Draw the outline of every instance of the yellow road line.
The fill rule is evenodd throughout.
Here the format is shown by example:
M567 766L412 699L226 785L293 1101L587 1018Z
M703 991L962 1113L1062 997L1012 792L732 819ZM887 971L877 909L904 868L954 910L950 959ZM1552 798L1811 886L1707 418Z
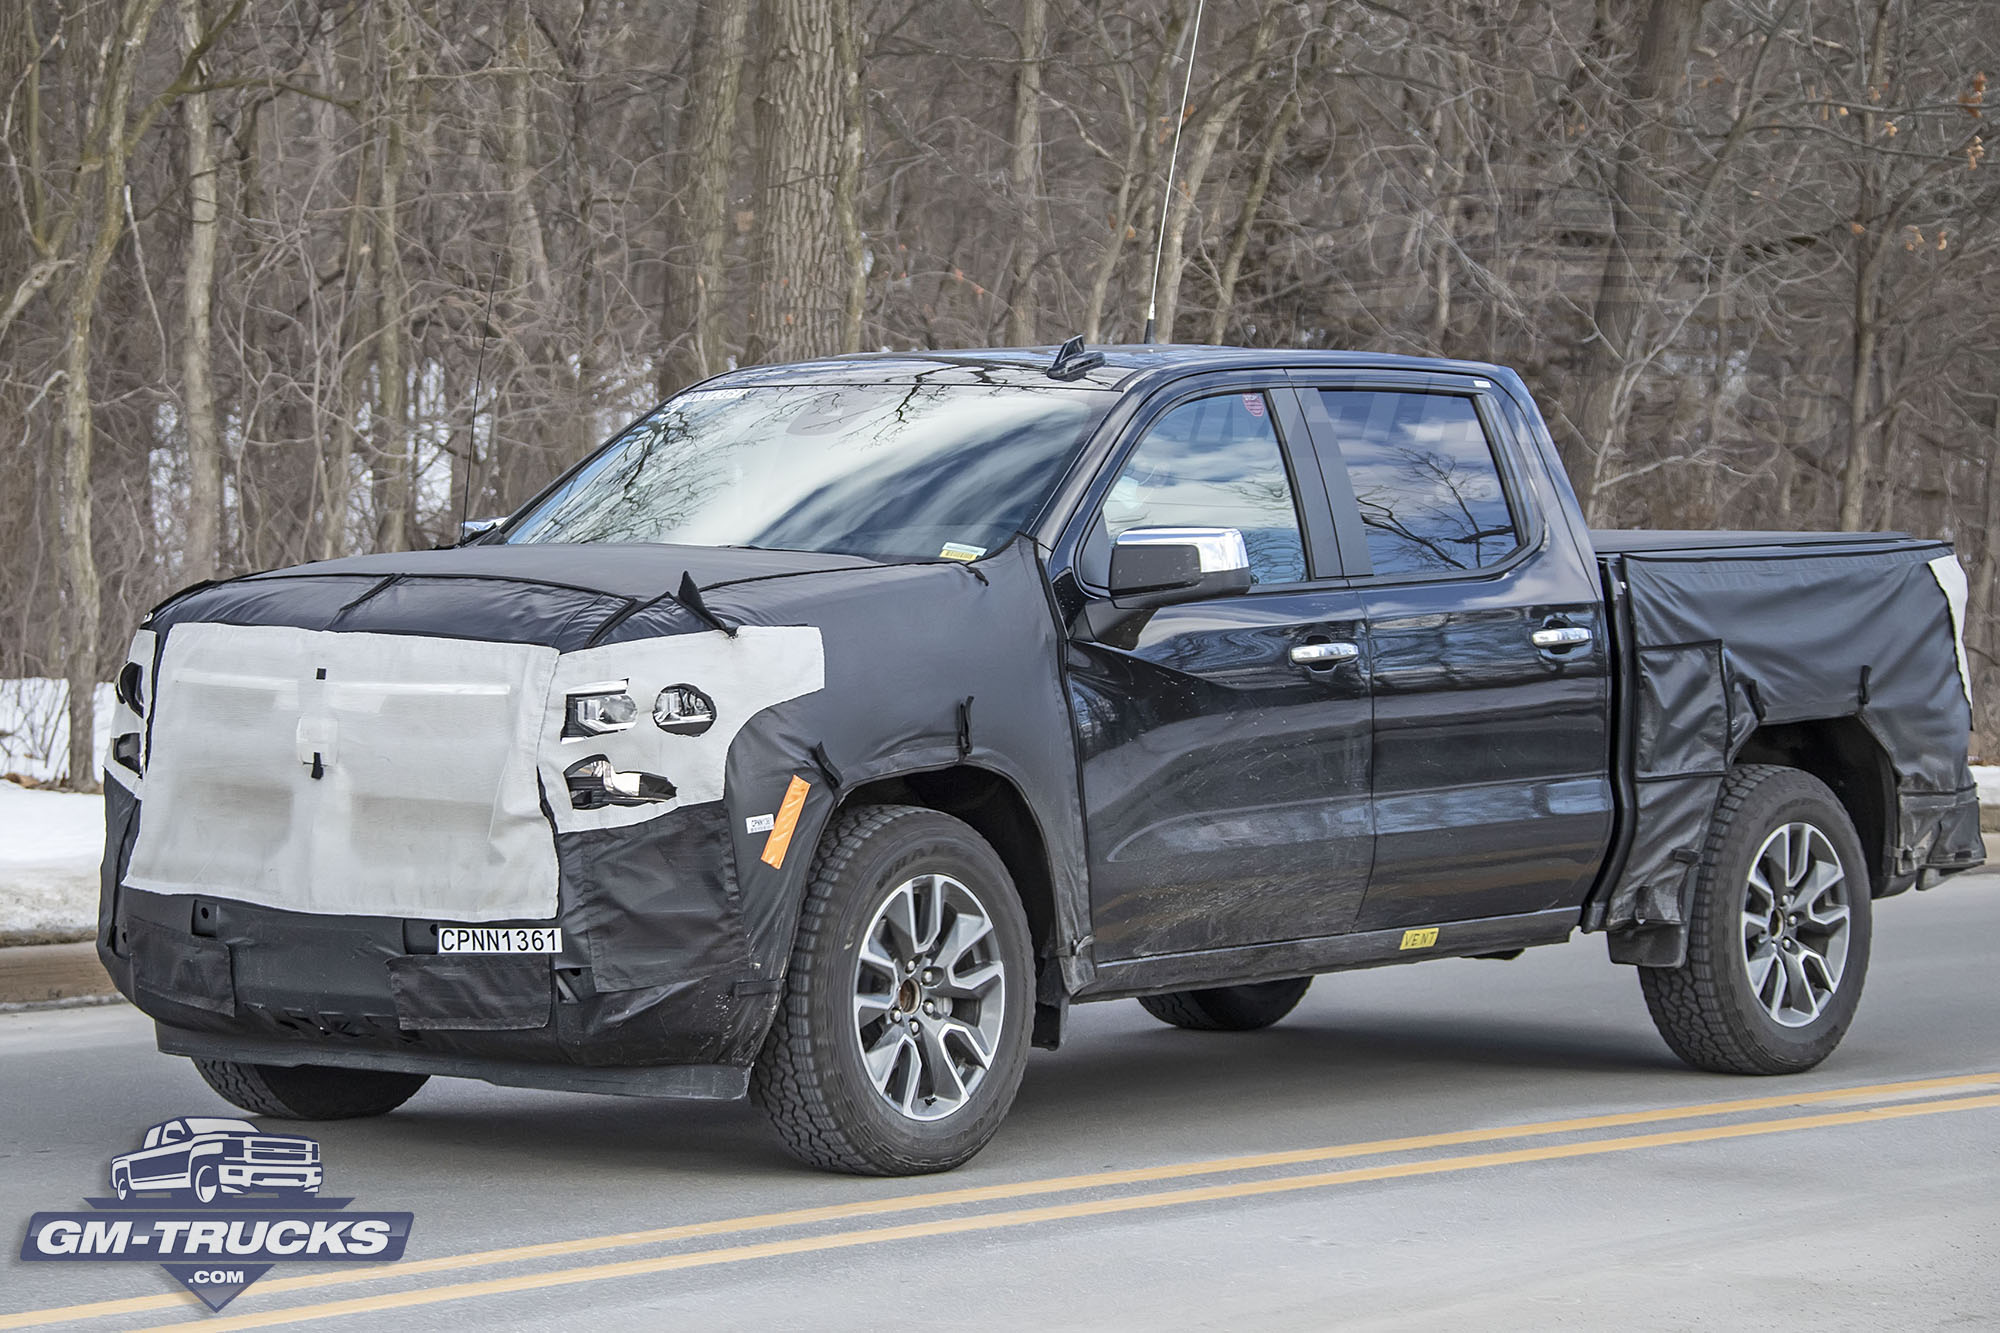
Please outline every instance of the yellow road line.
M1992 1072L1782 1094L1709 1103L1228 1157L904 1195L489 1250L266 1280L257 1285L262 1295L541 1259L571 1257L605 1250L1056 1193L1456 1146L1846 1101L1868 1100L2000 1083L2000 1070ZM191 1294L173 1293L0 1314L0 1330L198 1305Z
M2000 1093L1974 1097L1898 1104L1822 1114L1424 1160L1298 1176L1277 1177L840 1232L405 1291L198 1321L205 1330L245 1329L422 1306L475 1298L798 1254L999 1229L1375 1181L1450 1173L1505 1165L1599 1155L1661 1147L2000 1107ZM159 1326L144 1333L161 1333L184 1325Z

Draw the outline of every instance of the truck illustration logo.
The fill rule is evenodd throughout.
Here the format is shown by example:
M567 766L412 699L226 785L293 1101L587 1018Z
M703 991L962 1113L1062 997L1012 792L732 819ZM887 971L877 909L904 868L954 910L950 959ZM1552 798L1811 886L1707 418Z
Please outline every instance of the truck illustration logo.
M112 1196L86 1199L90 1212L38 1212L32 1216L19 1253L23 1261L89 1262L156 1261L212 1310L219 1310L275 1265L288 1262L388 1262L402 1258L413 1217L412 1213L348 1211L352 1199L322 1197L324 1175L319 1143L307 1137L265 1131L243 1119L192 1116L165 1120L146 1129L139 1147L113 1156L107 1171Z
M137 1194L165 1191L210 1205L226 1194L273 1193L288 1196L316 1196L323 1177L318 1143L299 1136L268 1134L241 1119L192 1117L166 1121L148 1128L141 1147L112 1159L109 1183L121 1202Z

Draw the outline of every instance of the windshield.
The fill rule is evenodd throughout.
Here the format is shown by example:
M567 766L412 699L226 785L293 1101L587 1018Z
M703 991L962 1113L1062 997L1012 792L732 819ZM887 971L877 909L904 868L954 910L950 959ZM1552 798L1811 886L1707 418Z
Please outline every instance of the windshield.
M1039 511L1093 426L1117 397L1110 391L1031 385L903 385L794 385L705 390L680 395L641 420L512 527L507 542L635 542L770 548L859 555L880 560L974 559L1001 546Z

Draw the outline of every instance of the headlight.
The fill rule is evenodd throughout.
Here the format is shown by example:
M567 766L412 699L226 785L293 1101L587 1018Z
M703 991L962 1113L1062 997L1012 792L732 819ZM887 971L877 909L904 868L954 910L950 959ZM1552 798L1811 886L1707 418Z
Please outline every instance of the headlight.
M636 704L627 689L627 682L620 681L590 687L568 694L562 735L567 739L595 736L621 731L633 727L637 714Z
M677 684L663 689L657 697L653 710L653 720L660 729L671 734L693 736L701 735L713 726L716 716L714 703L705 693L689 684Z

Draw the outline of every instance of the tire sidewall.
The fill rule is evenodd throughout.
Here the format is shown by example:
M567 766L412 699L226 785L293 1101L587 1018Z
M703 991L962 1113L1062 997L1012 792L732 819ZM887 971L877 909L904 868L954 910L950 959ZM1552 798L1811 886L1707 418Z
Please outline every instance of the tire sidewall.
M814 984L807 996L810 1028L820 1055L837 1074L824 1089L831 1110L876 1160L890 1160L914 1171L945 1170L970 1158L992 1137L1010 1107L1025 1069L1033 1002L1032 948L1025 916L1005 866L985 842L955 819L926 812L900 818L868 839L834 885L825 926L818 932ZM890 890L913 877L933 873L951 876L968 887L986 910L1005 971L1003 1024L991 1067L963 1108L940 1121L916 1122L900 1115L879 1096L864 1064L852 1019L853 986L862 936Z
M1789 772L1769 778L1752 791L1707 868L1701 902L1712 965L1721 997L1737 1016L1736 1030L1765 1065L1803 1070L1819 1063L1837 1046L1853 1020L1865 981L1872 937L1870 882L1866 858L1850 820L1830 791L1808 774ZM1771 1018L1753 992L1743 952L1741 916L1746 900L1748 875L1758 850L1775 830L1790 823L1810 824L1823 832L1838 855L1845 874L1850 935L1848 957L1842 979L1826 1009L1809 1025L1791 1029Z

